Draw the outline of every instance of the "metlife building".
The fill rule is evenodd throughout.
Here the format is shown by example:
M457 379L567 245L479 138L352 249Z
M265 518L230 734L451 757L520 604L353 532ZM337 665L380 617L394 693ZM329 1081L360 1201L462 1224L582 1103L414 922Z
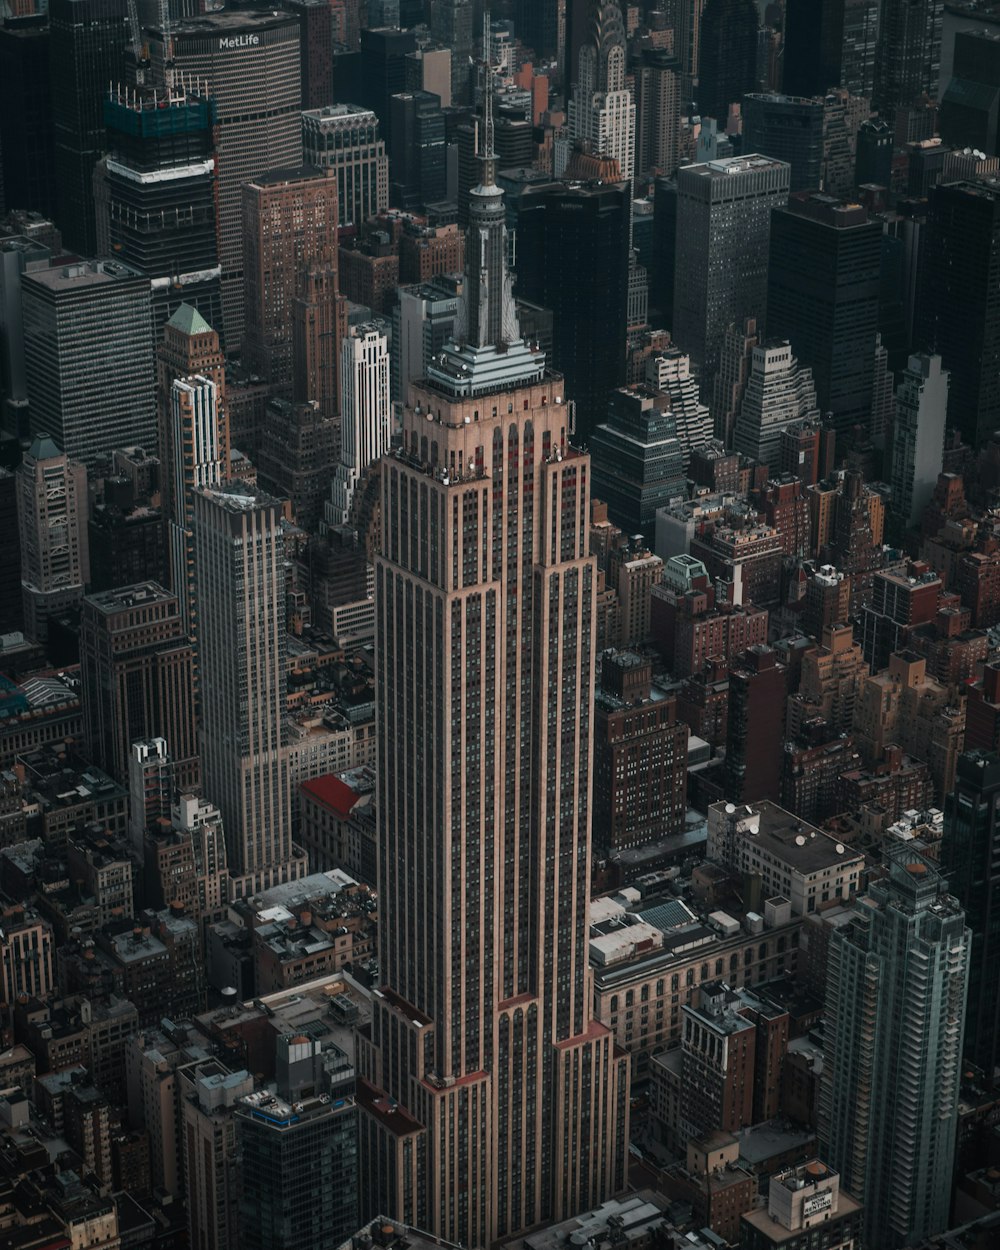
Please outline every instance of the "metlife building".
M271 169L298 166L302 161L301 120L300 20L297 15L280 9L261 11L225 11L190 19L173 28L174 71L177 81L209 93L215 104L217 127L218 228L224 326L216 327L223 333L227 352L239 351L243 329L243 281L241 185ZM150 31L150 51L155 82L165 82L163 32Z

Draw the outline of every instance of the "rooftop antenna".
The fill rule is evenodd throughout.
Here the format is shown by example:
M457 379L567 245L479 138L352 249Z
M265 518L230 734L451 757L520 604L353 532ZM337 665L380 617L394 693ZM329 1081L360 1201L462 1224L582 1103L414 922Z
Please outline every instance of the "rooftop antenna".
M483 157L487 160L495 159L493 106L494 96L494 76L491 56L490 23L490 13L488 9L483 16L483 68L484 72L483 131Z

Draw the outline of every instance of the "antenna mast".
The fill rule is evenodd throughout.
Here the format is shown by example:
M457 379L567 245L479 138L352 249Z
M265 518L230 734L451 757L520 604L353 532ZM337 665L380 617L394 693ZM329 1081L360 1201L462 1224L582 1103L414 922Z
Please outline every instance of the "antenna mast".
M145 83L146 71L150 63L148 45L142 39L141 28L138 15L137 0L127 0L127 8L133 53L136 61L136 85L142 87Z
M172 98L175 77L174 64L174 49L170 23L169 0L159 0L159 19L164 42L164 73L168 99Z
M493 100L494 92L494 76L491 56L490 23L490 12L486 10L483 16L483 64L484 80L483 89L484 93L483 110L484 117L483 126L483 149L482 156L487 160L495 159L494 140Z

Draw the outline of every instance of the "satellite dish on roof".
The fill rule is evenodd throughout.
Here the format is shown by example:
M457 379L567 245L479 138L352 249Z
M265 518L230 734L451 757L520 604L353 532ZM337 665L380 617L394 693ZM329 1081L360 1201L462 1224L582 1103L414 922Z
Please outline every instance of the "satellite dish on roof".
M806 838L800 834L795 837L795 843L797 846L802 847L806 845Z

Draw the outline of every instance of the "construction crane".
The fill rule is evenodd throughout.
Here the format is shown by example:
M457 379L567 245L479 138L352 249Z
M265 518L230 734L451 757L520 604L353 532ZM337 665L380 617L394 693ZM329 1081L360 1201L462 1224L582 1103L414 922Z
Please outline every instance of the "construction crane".
M159 0L159 20L164 43L164 76L168 99L173 95L175 68L174 48L170 22L169 0Z
M137 6L137 0L127 0L127 7L133 53L136 61L136 85L141 87L145 84L146 76L150 63L148 44L143 41Z

